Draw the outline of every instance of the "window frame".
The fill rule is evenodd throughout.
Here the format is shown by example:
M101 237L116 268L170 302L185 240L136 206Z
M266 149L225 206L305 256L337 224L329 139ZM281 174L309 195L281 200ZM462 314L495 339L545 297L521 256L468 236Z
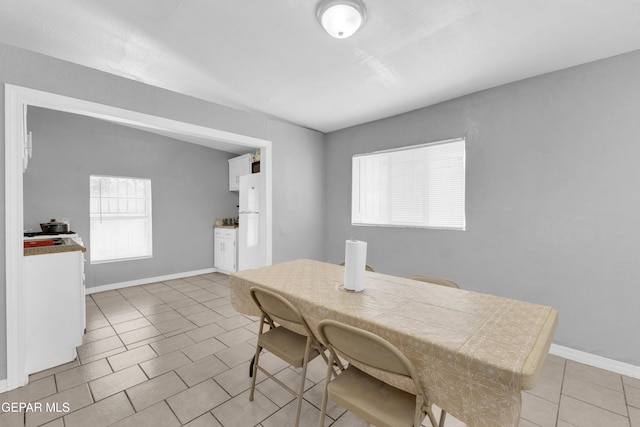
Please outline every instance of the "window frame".
M352 155L352 188L351 225L356 226L429 229L461 231L466 231L466 139L462 137L409 146ZM392 157L394 153L406 152L453 143L462 143L461 159L456 160L461 163L461 174L457 177L461 182L461 188L457 189L460 195L456 202L461 203L461 211L456 211L461 220L457 225L429 225L425 219L422 224L414 223L402 223L392 220L392 213L387 213L386 219L379 216L375 220L367 219L360 204L364 203L361 197L361 176L362 172L360 159L368 157L372 159L377 157L384 161ZM382 196L372 198L377 201L386 198L386 202L378 202L384 205L382 210L390 211L394 208L391 202L393 191L392 185L393 173L387 170L378 185L386 187L381 190ZM368 217L376 217L375 213ZM413 172L417 171L414 167Z
M90 239L90 264L100 264L153 258L153 239L152 190L151 179L149 178L109 175L97 174L90 174L89 211ZM95 259L95 255L93 228L94 220L99 217L101 221L115 221L129 219L137 219L145 221L144 229L146 250L144 254L129 256L121 256ZM94 196L91 193L91 186L95 178L102 179L108 179L129 180L142 181L144 186L144 199L145 210L144 214L132 214L119 216L116 214L103 211L101 205L100 210L97 214L92 211L91 200ZM100 203L109 196L102 197L100 195ZM122 198L119 194L116 198L119 202Z

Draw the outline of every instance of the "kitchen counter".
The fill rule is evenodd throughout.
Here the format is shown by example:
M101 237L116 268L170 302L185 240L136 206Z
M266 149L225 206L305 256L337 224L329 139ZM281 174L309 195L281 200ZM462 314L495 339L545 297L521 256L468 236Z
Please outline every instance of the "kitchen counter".
M229 229L237 229L238 227L238 225L230 225L232 226L227 225L224 225L220 226L214 226L214 228Z
M86 248L70 238L62 238L64 243L56 245L46 246L39 246L28 248L24 248L24 256L28 256L37 255L58 253L65 252L72 252L77 251L86 252ZM50 239L41 239L44 240L52 240Z

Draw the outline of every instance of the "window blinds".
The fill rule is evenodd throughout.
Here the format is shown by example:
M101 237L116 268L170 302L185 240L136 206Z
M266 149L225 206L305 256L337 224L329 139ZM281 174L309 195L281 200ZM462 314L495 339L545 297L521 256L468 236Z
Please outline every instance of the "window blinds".
M95 263L152 257L152 238L151 181L147 179L90 175L90 247L91 263Z
M465 139L454 139L440 142L352 156L352 225L362 225L433 228L465 230Z

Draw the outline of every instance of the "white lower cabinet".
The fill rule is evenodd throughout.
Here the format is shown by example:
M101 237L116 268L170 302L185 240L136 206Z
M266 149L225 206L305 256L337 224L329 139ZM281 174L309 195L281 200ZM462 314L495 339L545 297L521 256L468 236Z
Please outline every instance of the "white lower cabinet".
M82 251L75 251L29 256L24 256L25 310L25 369L28 374L37 372L72 361L76 358L76 347L81 346L84 330L84 316L83 255Z
M237 229L225 228L214 228L214 267L219 271L226 273L234 272L237 271Z

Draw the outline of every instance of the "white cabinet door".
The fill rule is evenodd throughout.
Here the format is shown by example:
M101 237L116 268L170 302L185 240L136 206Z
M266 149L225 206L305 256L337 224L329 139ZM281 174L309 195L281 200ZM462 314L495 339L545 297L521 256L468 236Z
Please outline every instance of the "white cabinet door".
M224 230L228 232L225 233L224 244L225 249L224 256L224 264L227 270L232 271L236 271L236 235L235 230ZM232 231L232 233L229 232Z
M234 158L228 160L229 164L229 191L239 191L239 177L244 175L251 174L251 162L252 158L251 154L245 154L245 155Z
M224 265L224 238L221 229L215 229L214 236L214 267L217 269L222 269Z

